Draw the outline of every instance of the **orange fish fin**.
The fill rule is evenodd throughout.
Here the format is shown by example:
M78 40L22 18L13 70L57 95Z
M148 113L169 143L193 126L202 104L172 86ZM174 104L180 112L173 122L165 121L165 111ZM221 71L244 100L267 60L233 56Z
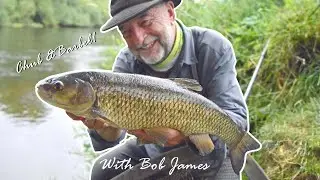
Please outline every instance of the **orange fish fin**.
M100 110L96 108L92 108L91 111L91 116L93 116L95 118L99 118L107 122L109 126L116 127L114 128L119 128L119 126L113 122L109 119L108 119L107 115L106 115L100 111Z
M195 145L198 150L199 151L200 155L204 156L210 153L214 150L214 145L209 135L210 134L193 134L188 136L191 142Z

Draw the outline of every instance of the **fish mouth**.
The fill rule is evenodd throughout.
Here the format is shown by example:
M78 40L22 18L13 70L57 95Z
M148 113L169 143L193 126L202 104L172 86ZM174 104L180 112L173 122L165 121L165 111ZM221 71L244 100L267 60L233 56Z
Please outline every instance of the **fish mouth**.
M50 99L52 98L51 85L47 83L40 82L36 84L35 89L36 92L41 98Z

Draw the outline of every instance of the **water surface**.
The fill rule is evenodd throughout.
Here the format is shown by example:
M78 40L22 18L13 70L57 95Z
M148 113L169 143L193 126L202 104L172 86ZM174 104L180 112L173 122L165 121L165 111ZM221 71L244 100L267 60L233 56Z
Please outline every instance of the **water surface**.
M1 144L0 149L0 179L9 180L30 179L35 180L50 179L60 180L83 179L87 179L88 173L84 157L80 155L83 151L83 145L84 141L88 141L88 137L84 136L77 138L78 133L85 132L85 130L80 122L72 121L62 110L43 104L36 96L34 92L34 86L39 80L52 74L59 73L71 70L76 70L90 68L96 68L99 63L109 60L101 53L114 46L117 36L114 36L115 32L107 34L101 34L98 29L32 29L26 28L22 29L0 28L0 140ZM96 32L96 41L87 46L56 57L48 62L45 58L48 51L62 45L66 48L78 44L80 36L85 41L92 32ZM25 60L29 62L37 61L39 52L43 57L43 62L37 66L17 73L16 68L18 62ZM75 127L78 131L74 131Z

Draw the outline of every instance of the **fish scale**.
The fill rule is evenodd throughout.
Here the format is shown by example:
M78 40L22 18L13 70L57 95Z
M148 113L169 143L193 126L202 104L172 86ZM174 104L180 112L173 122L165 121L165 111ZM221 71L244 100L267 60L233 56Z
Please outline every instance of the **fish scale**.
M178 129L187 135L195 133L212 133L216 134L222 130L224 131L230 128L230 130L237 128L237 126L219 125L214 121L222 121L219 119L221 112L217 117L217 110L213 109L207 109L206 106L200 104L195 101L194 103L186 101L179 100L179 96L177 97L173 92L171 95L178 98L170 98L170 96L161 96L163 89L152 88L153 93L149 93L147 97L143 95L147 92L141 93L136 92L143 92L143 85L139 88L133 88L127 91L122 90L122 88L117 88L117 86L111 86L105 89L106 93L99 93L107 98L104 98L98 98L105 107L100 107L103 109L107 109L105 114L108 114L108 118L121 127L125 127L127 129L135 129L159 127L160 126ZM222 137L227 141L232 142L234 138L226 136L227 137ZM152 109L146 117L144 113L148 106L151 110ZM216 128L212 129L212 124L217 124ZM118 82L120 86L125 86L125 83L121 84ZM194 130L187 127L196 127ZM112 97L108 99L108 94ZM171 112L170 115L165 112ZM182 119L184 121L176 121ZM210 113L203 113L208 111Z

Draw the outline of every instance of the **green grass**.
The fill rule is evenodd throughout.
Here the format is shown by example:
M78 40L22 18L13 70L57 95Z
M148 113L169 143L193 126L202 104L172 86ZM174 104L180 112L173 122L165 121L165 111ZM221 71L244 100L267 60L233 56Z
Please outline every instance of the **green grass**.
M311 98L308 103L302 104L295 108L289 108L278 114L269 117L268 122L257 131L260 140L263 144L263 149L254 155L259 161L261 165L266 171L271 179L289 179L307 177L320 176L320 97L315 98Z

